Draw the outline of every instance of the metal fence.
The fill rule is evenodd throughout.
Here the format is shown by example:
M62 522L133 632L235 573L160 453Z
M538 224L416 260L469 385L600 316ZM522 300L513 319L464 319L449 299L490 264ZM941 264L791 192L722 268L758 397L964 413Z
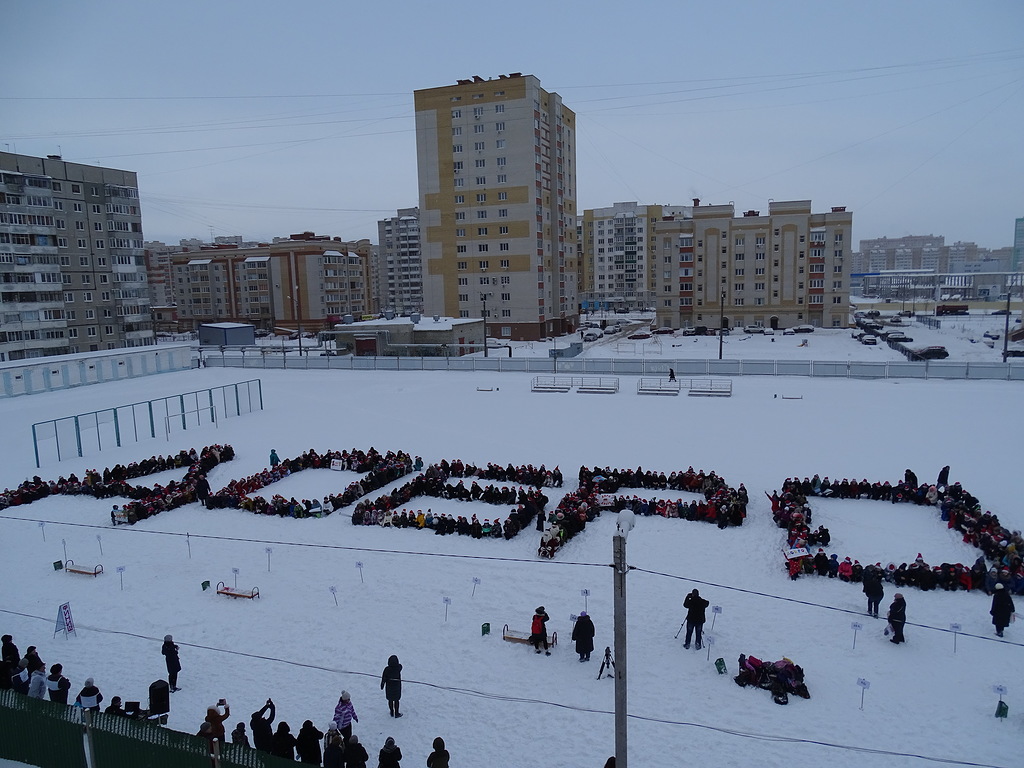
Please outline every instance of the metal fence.
M620 358L606 359L586 358L554 359L535 357L429 357L278 355L206 355L203 363L209 367L225 367L302 370L343 370L513 372L588 375L665 376L672 367L677 376L694 377L721 376L789 376L869 379L936 379L1024 381L1024 363L935 361L848 361L673 359Z
M114 715L85 713L82 708L27 697L10 690L1 690L0 695L0 758L22 762L41 768L136 768L212 768L285 768L296 763L257 750L231 744L222 745L216 762L212 759L209 746L205 739L168 729L155 724Z
M31 425L36 467L40 467L42 458L54 458L58 461L72 457L81 457L111 447L158 437L169 438L172 430L216 422L218 417L225 418L263 409L261 380L253 379L247 381L145 401L39 422Z

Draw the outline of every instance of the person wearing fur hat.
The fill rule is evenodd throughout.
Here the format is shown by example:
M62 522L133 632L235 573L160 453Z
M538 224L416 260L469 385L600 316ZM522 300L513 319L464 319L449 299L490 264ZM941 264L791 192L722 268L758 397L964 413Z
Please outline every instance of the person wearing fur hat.
M172 635L169 634L164 636L164 640L161 651L164 656L168 675L169 691L174 692L181 690L177 686L177 676L181 669L181 666L178 653L178 647L173 641Z
M382 672L380 688L385 691L390 716L395 718L402 717L402 713L399 711L402 689L401 674L402 668L397 655L391 655L386 666Z
M578 653L580 662L585 662L590 660L590 656L594 648L595 627L587 612L583 610L580 614L573 628L571 638L576 644L576 652Z
M1001 583L997 583L994 588L994 592L990 614L995 627L997 636L1003 637L1003 631L1010 623L1014 610L1014 604L1008 589Z
M401 750L395 742L394 737L387 737L384 745L379 752L379 768L400 768L400 761L402 758Z
M347 742L352 735L352 722L359 720L352 703L350 694L347 690L343 690L335 709L334 716L334 721L337 725L339 730L346 742Z
M541 645L543 645L545 655L551 656L548 643L546 627L546 622L550 619L543 606L539 606L535 611L531 625L531 642L534 646L537 654L541 654Z

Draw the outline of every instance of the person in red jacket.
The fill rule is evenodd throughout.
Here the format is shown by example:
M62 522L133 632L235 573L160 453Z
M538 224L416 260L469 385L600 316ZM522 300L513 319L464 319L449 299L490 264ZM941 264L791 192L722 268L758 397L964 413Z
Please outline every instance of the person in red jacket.
M551 656L547 637L546 622L550 619L543 606L539 606L536 610L532 620L531 631L531 641L535 648L537 654L541 654L541 646L542 644L546 655Z
M230 715L230 709L225 700L221 698L216 705L208 707L205 721L209 723L211 728L212 737L224 744L226 740L226 736L224 723Z

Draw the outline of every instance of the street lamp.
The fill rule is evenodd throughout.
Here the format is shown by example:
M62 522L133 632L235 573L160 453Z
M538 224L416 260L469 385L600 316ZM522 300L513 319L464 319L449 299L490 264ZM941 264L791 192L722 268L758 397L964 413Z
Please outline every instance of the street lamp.
M487 307L487 298L493 294L489 293L481 293L480 295L483 306L483 318L484 354L485 358L488 357L487 332L487 320L488 316Z
M724 314L724 305L726 298L726 293L724 290L721 292L720 311L719 338L719 352L718 359L723 360Z

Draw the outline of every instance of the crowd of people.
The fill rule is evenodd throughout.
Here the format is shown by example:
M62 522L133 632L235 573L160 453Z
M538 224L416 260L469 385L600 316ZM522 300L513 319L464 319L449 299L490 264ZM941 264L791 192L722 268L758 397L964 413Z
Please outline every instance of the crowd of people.
M897 483L849 480L831 481L826 477L787 478L780 491L770 495L773 517L778 526L787 529L787 543L791 551L807 549L806 555L787 558L787 566L792 579L805 574L815 574L862 584L867 569L877 569L884 581L898 587L915 587L926 591L931 589L978 591L994 596L998 586L1009 594L1024 595L1024 539L1019 531L1012 531L1001 525L997 516L982 509L979 500L958 483L948 484L949 466L942 468L936 484L921 483L911 469L905 471L903 480ZM978 548L982 553L972 565L948 562L930 566L919 553L912 563L862 566L858 560L825 553L831 539L826 528L810 529L812 513L808 497L874 500L913 504L934 508L947 527L962 533L963 541Z
M248 732L244 722L240 722L228 733L231 709L224 697L209 706L196 735L208 741L212 754L214 742L234 744L263 751L285 759L326 768L366 768L370 760L368 751L353 731L353 726L359 719L348 691L343 690L324 733L308 718L294 735L287 721L278 721L275 730L276 708L272 698L250 716ZM11 634L3 634L0 652L0 689L12 689L23 695L120 717L142 719L148 714L144 711L126 710L120 696L113 696L108 704L92 677L86 678L80 691L72 697L73 686L60 663L51 664L48 674L36 646L29 646L22 656ZM384 694L392 718L403 717L400 707L402 695L402 666L397 656L391 655L381 674L380 687ZM177 677L181 669L178 648L171 635L166 635L161 650L168 672L169 691L178 692ZM399 768L402 752L392 737L387 737L378 753L378 765L384 768ZM436 737L426 761L428 768L449 768L450 757L442 737Z
M142 462L105 469L102 473L93 469L87 470L80 479L74 474L48 482L36 476L13 489L5 489L0 496L0 509L31 503L51 495L88 495L97 498L125 497L132 500L119 509L118 521L133 524L138 521L197 500L196 487L209 470L221 463L234 459L234 449L229 445L211 445L198 452L194 449L165 457L154 456ZM172 469L187 467L184 477L179 481L172 481L165 485L155 484L152 488L129 484L128 480Z

